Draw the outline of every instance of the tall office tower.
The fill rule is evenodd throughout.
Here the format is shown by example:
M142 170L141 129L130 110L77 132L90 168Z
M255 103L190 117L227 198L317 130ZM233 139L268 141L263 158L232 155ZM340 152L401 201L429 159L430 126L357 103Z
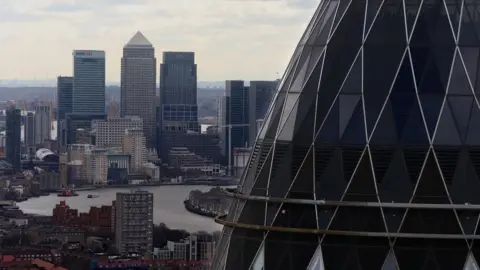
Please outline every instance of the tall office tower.
M249 132L249 146L254 145L255 140L259 130L257 127L257 120L263 120L269 108L271 102L274 95L279 82L277 81L251 81L249 89Z
M15 105L11 105L6 111L6 140L5 155L8 162L12 164L13 169L17 172L21 171L21 164L20 160L21 154L21 110L15 108Z
M381 1L321 1L288 66L271 110L259 135L248 167L234 196L229 215L217 220L226 226L211 269L370 269L479 269L480 249L478 240L480 208L480 124L478 54L480 48L477 7L480 0Z
M137 32L123 48L123 56L121 62L121 116L138 116L142 118L144 123L143 127L143 131L146 138L147 148L155 148L156 144L156 108L155 104L156 100L156 61L154 48L141 32Z
M129 116L121 118L110 118L106 120L95 120L96 140L95 146L100 147L123 147L123 139L125 134L125 130L130 129L139 129L143 130L144 122L143 124L143 119L137 116Z
M145 254L150 254L153 250L153 194L146 191L141 191L137 190L129 193L124 192L116 194L115 209L115 241L117 249L121 254L130 254L134 253Z
M158 140L161 144L159 154L164 158L167 158L169 149L179 144L185 145L185 143L181 143L175 140L177 133L188 131L200 132L200 127L198 120L197 91L197 67L195 63L195 56L194 52L163 52L163 62L160 66L160 97L161 117L158 121L160 124L161 133L158 137Z
M249 142L250 130L249 121L250 117L249 94L249 87L244 86L244 81L238 80L230 80L226 82L226 91L221 107L222 114L219 127L222 153L229 159L228 165L231 166L231 158L233 152L232 149L238 147L243 147L248 146Z
M75 50L73 53L74 68L73 66L73 93L72 98L73 107L72 112L75 114L105 114L105 51L83 50Z
M62 153L66 151L66 141L67 141L65 129L66 125L66 115L72 113L73 109L73 77L59 76L57 79L57 113L56 117L57 125L57 144L59 153Z
M123 141L123 153L131 156L131 163L130 167L133 172L138 172L141 168L147 161L147 157L146 140L143 134L143 130L140 128L135 129L127 129L124 134Z
M25 117L24 126L24 144L26 149L26 153L32 156L35 152L35 122L34 113L30 112L29 111Z
M36 144L40 144L44 142L44 140L51 139L51 123L50 106L48 105L36 105L35 108L35 113L34 117L35 123L35 142Z
M66 119L66 114L72 113L73 109L73 77L59 76L57 79L57 116L56 120L58 121Z

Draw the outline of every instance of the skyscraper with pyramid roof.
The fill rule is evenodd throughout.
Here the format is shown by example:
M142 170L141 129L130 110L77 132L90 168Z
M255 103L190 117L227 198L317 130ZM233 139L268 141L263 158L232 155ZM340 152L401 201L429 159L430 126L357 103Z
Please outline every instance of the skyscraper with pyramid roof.
M146 139L147 148L155 148L156 136L156 107L155 103L156 97L156 64L155 51L152 45L139 30L128 42L123 49L123 56L121 62L121 116L138 116L143 119L144 127L144 135Z
M480 41L480 0L322 0L316 10L291 59L257 140L246 172L237 190L227 195L234 198L229 214L215 220L225 226L211 269L275 269L375 270L406 269L477 269L480 258L480 89L479 57Z

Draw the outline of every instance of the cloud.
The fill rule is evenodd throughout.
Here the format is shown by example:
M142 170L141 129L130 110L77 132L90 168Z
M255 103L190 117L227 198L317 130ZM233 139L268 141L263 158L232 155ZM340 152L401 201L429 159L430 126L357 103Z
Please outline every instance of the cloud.
M2 45L0 52L0 79L22 78L26 79L48 77L71 74L71 50L76 49L98 49L105 50L107 54L107 81L119 81L121 48L137 30L142 31L156 47L157 61L161 62L161 52L167 50L190 50L196 52L200 80L222 80L234 78L253 79L274 79L276 72L282 73L297 42L320 0L265 0L261 1L241 0L205 0L199 1L183 0L0 0L0 41Z

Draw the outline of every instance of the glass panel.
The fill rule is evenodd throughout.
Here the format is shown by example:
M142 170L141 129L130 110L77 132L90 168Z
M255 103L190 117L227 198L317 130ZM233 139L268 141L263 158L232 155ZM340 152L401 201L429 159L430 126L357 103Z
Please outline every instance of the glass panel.
M265 253L264 244L263 242L253 262L253 264L251 268L253 270L264 270L265 262Z
M360 99L360 95L340 95L339 98L339 107L340 105L339 112L339 135L342 136L351 118L354 111L357 106L358 102Z
M284 108L283 110L281 119L279 123L279 135L278 139L288 141L292 140L297 112L298 106L298 99L301 93L288 93Z
M398 266L395 254L394 254L393 250L391 250L388 255L381 270L398 270Z
M312 258L306 270L325 270L325 266L324 265L322 249L320 245L319 245Z
M463 62L465 63L465 67L471 83L474 89L476 88L477 71L478 67L479 55L479 48L477 47L459 47Z
M454 58L454 63L452 69L448 90L447 94L466 95L472 95L473 93L468 80L467 73L465 69L459 52L457 51Z
M477 262L476 261L472 254L470 253L467 258L467 260L464 267L464 270L478 270L480 269Z
M461 140L458 132L457 127L452 115L449 104L445 102L437 127L434 137L433 142L436 145L461 145Z

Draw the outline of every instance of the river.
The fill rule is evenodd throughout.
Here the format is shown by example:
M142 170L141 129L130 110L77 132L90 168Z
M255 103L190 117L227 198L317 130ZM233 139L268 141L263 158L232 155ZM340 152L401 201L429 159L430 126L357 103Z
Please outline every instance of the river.
M221 225L215 223L213 219L193 214L185 210L183 202L188 196L190 191L197 189L204 192L210 190L212 186L158 186L154 187L142 187L141 190L146 190L154 194L154 211L153 215L155 224L164 223L169 227L175 229L184 229L190 232L203 231L213 232L222 229ZM73 197L57 197L57 194L52 194L36 198L32 198L23 202L17 203L20 209L27 213L45 215L52 215L52 210L60 201L65 200L70 208L77 209L81 212L88 212L91 206L111 205L111 203L116 197L116 192L130 192L129 188L107 188L88 191L78 191L79 196ZM88 199L87 194L98 194L100 197Z

